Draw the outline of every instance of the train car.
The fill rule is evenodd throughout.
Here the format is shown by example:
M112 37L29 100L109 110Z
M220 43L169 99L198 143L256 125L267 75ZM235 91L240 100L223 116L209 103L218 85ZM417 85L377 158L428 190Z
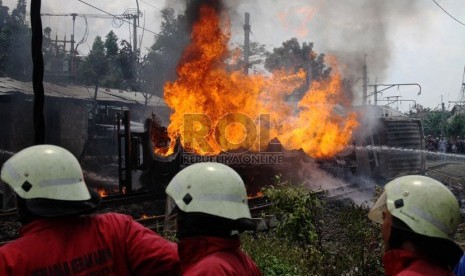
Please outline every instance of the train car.
M178 140L175 150L171 155L163 156L155 153L155 148L166 146L169 142L165 127L152 118L147 120L145 133L131 134L146 138L140 139L130 139L133 143L138 142L139 146L133 144L133 156L142 155L136 165L132 160L133 167L143 171L139 180L142 186L151 190L157 190L162 194L170 179L180 170L193 162L213 161L220 162L225 162L240 173L252 193L259 191L262 185L272 184L272 178L276 175L281 175L290 179L295 182L302 182L308 173L302 173L309 163L317 163L320 168L339 178L349 178L353 176L362 176L376 179L381 184L400 175L424 173L426 158L424 151L425 145L423 129L420 120L407 117L392 109L381 106L365 106L354 108L360 114L359 118L360 127L353 133L353 143L344 151L330 158L324 159L315 159L308 156L301 150L288 151L283 149L279 142L275 140L270 145L274 148L268 152L266 158L279 158L279 162L255 162L248 164L235 163L234 158L241 158L241 154L223 153L213 157L201 156L185 152ZM257 154L249 153L248 158Z
M414 174L424 174L425 170L426 162L424 131L420 120L406 116L393 109L383 106L362 106L354 108L360 115L360 126L353 136L355 157L358 164L357 169L358 173L381 179L389 180L401 175Z

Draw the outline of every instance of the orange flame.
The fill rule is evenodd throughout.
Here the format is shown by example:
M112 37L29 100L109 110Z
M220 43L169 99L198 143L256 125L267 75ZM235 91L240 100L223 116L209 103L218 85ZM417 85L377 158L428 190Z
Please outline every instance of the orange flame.
M258 75L247 76L241 71L228 71L226 62L229 54L227 46L230 38L229 22L221 22L219 18L226 18L208 6L202 6L200 12L200 19L193 25L192 42L185 51L178 67L178 80L165 84L164 91L165 100L173 111L168 129L171 144L166 148L155 148L156 153L166 155L172 154L178 137L184 148L201 155L216 155L223 151L247 150L260 151L274 138L278 138L286 150L302 148L311 157L329 157L344 149L350 140L353 130L357 125L355 114L350 114L346 117L335 113L334 108L343 98L339 73L333 73L329 81L317 83L313 82L311 87L299 103L294 105L285 101L285 97L306 83L306 75L304 71L293 73L282 71L273 72L272 76Z
M259 198L263 197L263 193L262 192L258 192L254 195L250 194L248 194L247 198L248 196L248 200Z
M98 190L97 191L101 198L102 197L106 197L108 194L105 188L101 187L100 187L96 189Z

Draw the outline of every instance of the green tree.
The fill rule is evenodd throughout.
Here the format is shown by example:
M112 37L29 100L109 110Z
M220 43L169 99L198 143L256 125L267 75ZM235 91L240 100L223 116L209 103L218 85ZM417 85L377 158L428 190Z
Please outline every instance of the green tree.
M445 126L446 120L449 115L446 113L442 111L431 111L426 114L425 119L422 120L423 127L424 129L425 135L431 135L436 137L441 135L443 130L445 130Z
M254 69L255 66L263 64L266 58L270 53L266 50L266 46L257 42L251 42L249 45L249 69ZM245 66L244 61L244 46L239 44L238 44L236 48L232 52L232 54L230 58L230 62L229 69L234 70L243 70L244 66Z
M307 43L305 42L301 45L296 37L289 40L284 42L283 42L281 47L274 48L272 53L268 55L265 61L265 68L270 71L282 69L292 72L296 72L303 69L307 75L307 84L293 93L299 100L308 89L313 80L320 80L328 78L332 69L325 66L325 54L318 54L313 51L313 43Z
M120 43L121 48L118 55L117 60L117 64L120 71L121 85L123 89L130 89L136 91L140 91L140 76L138 68L140 67L139 60L139 53L133 51L132 46L128 41L122 40Z
M109 64L108 59L105 53L105 47L103 42L100 36L97 36L94 41L90 52L85 61L81 64L80 71L80 76L83 82L86 84L95 86L94 97L95 101L97 97L97 94L101 79L105 78L109 70Z
M105 51L105 55L108 65L108 71L105 77L102 81L102 86L114 88L121 88L122 81L121 78L121 68L118 62L119 57L118 38L114 32L110 31L106 36L104 44Z
M8 54L7 50L9 46L9 41L8 39L10 34L11 33L7 32L8 22L10 21L9 16L9 8L5 6L2 5L2 1L0 0L0 74L3 76L6 70L6 60L8 56Z
M449 119L447 123L446 132L448 137L464 136L465 134L465 115L461 114L456 114Z
M118 38L114 32L112 31L111 31L106 35L106 39L104 43L106 56L109 58L115 58L118 54L119 49L118 46Z
M18 0L16 8L12 11L11 18L15 21L19 23L24 25L25 24L26 10L26 0Z
M25 20L26 7L25 0L19 0L16 7L9 16L8 12L8 8L3 6L0 0L0 74L9 76L16 79L23 80L30 80L30 76L32 75L32 62L30 45L31 37L31 33L30 28L26 25Z

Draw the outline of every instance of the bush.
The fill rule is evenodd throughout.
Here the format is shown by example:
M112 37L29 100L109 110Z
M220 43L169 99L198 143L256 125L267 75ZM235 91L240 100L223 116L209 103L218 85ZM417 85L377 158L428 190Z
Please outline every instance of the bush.
M273 204L272 208L263 213L263 215L275 215L279 222L276 228L264 233L254 234L243 234L242 240L244 249L255 261L265 275L384 275L381 261L382 257L382 241L379 228L371 223L367 217L368 206L358 206L354 204L330 201L326 198L324 193L314 193L300 186L285 182L278 178L279 182L275 185L265 188L263 192Z

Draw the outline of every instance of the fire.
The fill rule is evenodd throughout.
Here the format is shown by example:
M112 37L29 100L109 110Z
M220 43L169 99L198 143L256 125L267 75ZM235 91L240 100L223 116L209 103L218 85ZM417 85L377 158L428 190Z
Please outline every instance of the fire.
M202 6L199 19L194 25L191 36L192 42L186 49L177 70L178 77L176 81L166 83L164 89L165 101L173 111L168 128L170 143L168 147L156 147L154 152L164 155L172 154L178 137L184 149L200 155L214 155L224 152L252 150L256 152L264 149L273 138L277 138L287 150L302 148L311 157L329 157L344 149L350 141L352 132L357 125L355 114L343 115L335 113L335 107L343 100L340 76L334 69L330 81L318 83L314 82L300 102L295 104L285 101L286 96L306 83L306 74L302 71L295 73L281 71L273 72L272 76L258 75L247 76L241 71L232 71L227 69L227 62L230 52L227 46L230 38L229 23L219 19L227 17L207 6Z
M96 189L98 190L97 191L101 198L102 197L106 197L108 194L105 188L101 187L100 187Z
M254 195L249 194L248 196L248 200L259 198L263 197L263 193L262 192L258 192Z

